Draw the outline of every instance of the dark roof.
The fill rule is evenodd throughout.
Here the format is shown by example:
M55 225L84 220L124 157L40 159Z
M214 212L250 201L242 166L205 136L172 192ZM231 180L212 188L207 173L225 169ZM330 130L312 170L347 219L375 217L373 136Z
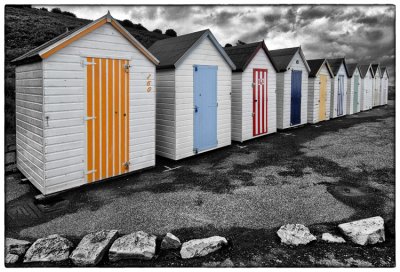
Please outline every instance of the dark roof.
M161 40L154 43L148 50L159 59L160 63L158 68L171 68L175 67L175 64L208 30L203 30L197 32Z
M74 29L66 32L35 48L31 50L19 57L11 61L13 63L19 65L19 64L28 63L41 60L41 57L39 56L39 52L48 47L56 43L66 37L76 32L85 27L92 22L88 22L90 23L85 24Z
M373 73L374 78L378 70L378 68L380 72L380 68L379 64L371 64L372 71Z
M346 64L348 72L348 73L350 77L353 76L354 73L358 67L358 63L348 63Z
M333 74L331 69L326 59L314 59L312 60L307 60L308 66L309 64L310 70L309 77L316 77L321 68L325 63L330 74L332 78L333 76Z
M383 66L380 67L381 71L381 76L382 78L386 70L388 78L389 76L388 77L387 67Z
M263 40L262 42L257 42L246 44L229 47L225 47L224 49L227 54L236 66L236 71L244 71L248 65L255 56L260 49L264 50L271 62L276 71L277 69L276 65L270 54L270 53L265 44Z
M300 48L301 47L294 47L292 48L287 48L283 49L271 50L270 53L277 67L278 72L282 72L286 71L288 66L296 53Z
M157 69L162 69L175 68L177 64L186 53L199 41L204 37L208 36L217 49L221 54L233 70L237 68L229 57L225 52L221 46L216 40L209 29L204 30L188 34L170 38L157 41L148 50L159 59L160 63L157 67Z
M364 65L359 65L360 73L362 78L364 78L365 77L367 73L369 68L370 68L370 64L362 64Z
M347 68L346 63L344 58L337 58L335 59L327 59L328 62L331 68L334 75L335 76L336 76L339 70L342 63L344 64L344 66L347 76L349 76L349 74Z

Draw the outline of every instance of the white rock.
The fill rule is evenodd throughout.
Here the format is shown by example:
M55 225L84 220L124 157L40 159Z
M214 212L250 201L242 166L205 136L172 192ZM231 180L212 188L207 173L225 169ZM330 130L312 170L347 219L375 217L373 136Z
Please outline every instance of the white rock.
M155 254L156 248L156 236L148 234L142 231L137 232L123 236L115 240L111 247L109 251L109 260L114 262L123 259L140 259L149 260L153 258Z
M64 238L57 234L53 234L44 238L41 238L35 241L32 245L27 251L24 258L24 263L31 262L59 262L68 260L70 249L74 246L68 239Z
M179 239L180 238L178 238L172 234L171 233L167 233L164 237L161 243L161 249L177 249L181 247L181 243Z
M223 246L228 244L227 240L223 237L217 236L207 238L203 239L196 239L188 241L184 243L183 244L181 249L180 252L182 259L187 259L191 258L204 256L210 253L214 252L218 250Z
M82 239L77 247L70 256L70 258L75 265L80 266L94 266L100 262L106 252L110 247L117 237L118 233L118 230L103 230L98 232L88 234Z
M322 240L329 243L346 243L346 242L342 237L333 235L329 233L323 233L322 236Z
M309 229L303 225L299 224L287 224L287 225L280 226L282 227L277 231L277 235L281 238L281 243L289 245L296 245L296 246L301 244L304 245L309 243L312 241L316 240L316 237L310 233Z
M31 245L32 243L28 241L23 240L19 240L11 238L6 238L5 244L6 248L6 253L14 254L20 256L24 255L26 251Z
M384 222L383 218L379 216L375 217L360 220L347 223L340 224L338 227L347 238L353 242L360 245L374 244L385 241Z
M17 262L19 258L20 257L16 254L14 254L8 253L5 258L5 263L8 264L13 264Z

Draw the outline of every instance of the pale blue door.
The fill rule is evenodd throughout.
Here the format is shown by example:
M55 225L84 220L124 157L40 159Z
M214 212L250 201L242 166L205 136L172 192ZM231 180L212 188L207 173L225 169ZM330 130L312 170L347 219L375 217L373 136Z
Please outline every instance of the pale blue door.
M194 153L213 148L217 146L217 92L217 66L195 65L194 69Z
M339 75L338 82L338 93L337 110L337 116L339 116L343 115L343 109L344 91L345 93L344 86L344 77L343 75Z

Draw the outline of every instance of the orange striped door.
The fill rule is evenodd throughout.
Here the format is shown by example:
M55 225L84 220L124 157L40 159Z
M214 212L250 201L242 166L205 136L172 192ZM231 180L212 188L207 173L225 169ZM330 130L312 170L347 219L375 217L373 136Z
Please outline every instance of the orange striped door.
M118 175L125 173L129 171L129 64L128 60L124 60L87 57L87 72L86 117L86 131L87 169L86 174L88 183Z

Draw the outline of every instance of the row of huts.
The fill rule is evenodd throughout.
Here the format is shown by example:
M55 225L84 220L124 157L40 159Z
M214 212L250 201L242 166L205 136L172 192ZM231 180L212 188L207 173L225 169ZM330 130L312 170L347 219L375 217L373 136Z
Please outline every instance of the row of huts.
M314 123L370 109L375 106L387 104L388 88L388 73L386 68L376 64L366 64L346 63L345 58L307 60L300 47L275 50L268 50L264 41L222 48L210 30L201 31L157 41L149 49L143 46L109 14L76 30L64 34L32 50L13 61L16 65L16 127L17 165L21 172L45 195L138 170L155 166L155 154L177 160L207 151L230 145L233 140L241 142L288 128L310 123Z

